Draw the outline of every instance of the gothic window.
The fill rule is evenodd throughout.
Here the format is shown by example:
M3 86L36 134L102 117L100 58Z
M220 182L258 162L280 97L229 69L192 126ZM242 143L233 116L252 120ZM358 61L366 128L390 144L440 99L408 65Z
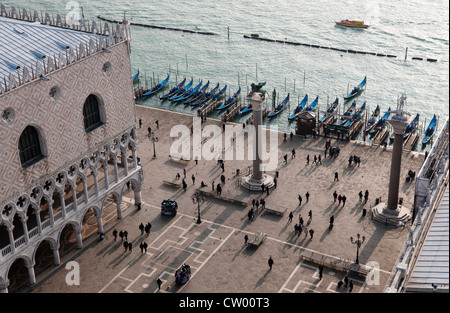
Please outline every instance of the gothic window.
M19 152L21 164L25 168L32 165L40 160L44 157L42 150L41 143L38 131L35 127L31 126L27 126L20 136L19 143Z
M86 132L89 132L95 129L103 124L100 108L99 100L96 96L91 94L92 95L89 95L84 104L83 111L84 120L84 124Z

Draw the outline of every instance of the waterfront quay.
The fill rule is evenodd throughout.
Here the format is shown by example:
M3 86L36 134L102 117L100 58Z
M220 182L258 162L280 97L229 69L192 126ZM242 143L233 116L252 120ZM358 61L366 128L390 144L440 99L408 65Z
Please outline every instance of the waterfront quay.
M104 224L105 238L99 241L97 236L92 236L83 248L69 258L62 261L58 270L38 280L31 292L144 293L306 293L311 292L330 293L348 293L350 288L337 285L347 274L353 284L353 293L378 293L384 291L408 235L408 224L398 227L386 225L371 219L370 209L375 205L376 198L387 201L392 152L390 147L374 146L360 142L331 139L331 146L341 149L337 157L324 156L326 141L331 138L319 136L288 136L285 142L283 132L278 133L278 162L276 171L267 173L274 176L278 175L276 187L267 192L250 192L239 187L240 177L248 174L252 164L251 160L225 160L223 170L216 160L175 160L170 157L170 148L175 139L170 137L170 131L176 125L192 126L194 116L136 105L137 120L142 119L142 127L137 126L139 142L137 153L144 173L141 210L136 209L131 191L128 202L125 196L122 206L128 206L121 220L115 219ZM409 171L419 172L425 157L423 153L412 151L403 151L399 196L403 201L403 206L413 208L414 194L414 182L405 181ZM174 273L184 262L191 267L191 278L184 286L175 285ZM66 277L70 271L64 267L70 260L79 263L80 283L73 285L67 284ZM177 200L179 213L173 217L161 215L160 204L165 199ZM119 237L115 242L112 233L113 229L128 231L128 241L133 243L133 251L125 251ZM244 240L245 234L251 239L257 231L268 235L258 247L247 246ZM266 209L255 209L254 219L250 222L247 217L253 201L264 199ZM313 239L309 233L296 234L294 227L299 221L300 213L308 230L314 229ZM356 239L358 233L366 238L359 249L359 266L355 266L357 247L349 238ZM225 177L220 196L212 192L211 183L219 184L221 175ZM141 234L138 226L150 222L152 226L149 235ZM347 198L345 205L334 202L333 191ZM222 121L207 119L201 126L216 125L222 128ZM359 200L358 192L369 190L368 202ZM359 165L349 164L349 157L356 155L361 159ZM205 202L194 203L193 199L198 189ZM147 252L142 253L138 246L142 241L148 244ZM153 142L148 135L148 126L159 140ZM186 191L180 185L186 169ZM314 155L321 156L321 164L314 164ZM334 227L329 229L330 216L334 218ZM269 256L274 260L272 270L268 265ZM323 265L323 277L319 276L319 265ZM163 282L158 291L157 277ZM202 180L208 187L200 187ZM303 200L299 206L299 194ZM295 148L295 159L291 156ZM307 165L307 154L311 159ZM294 217L289 220L290 211ZM306 193L310 195L307 202Z

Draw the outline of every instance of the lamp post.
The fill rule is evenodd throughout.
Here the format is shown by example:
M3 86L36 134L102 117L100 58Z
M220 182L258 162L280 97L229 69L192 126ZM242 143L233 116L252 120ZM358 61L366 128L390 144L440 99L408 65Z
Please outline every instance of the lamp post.
M200 210L200 204L203 203L204 203L205 199L204 197L200 197L200 196L199 192L196 192L196 193L192 199L194 204L197 203L198 216L197 221L196 223L199 224L203 221L201 221Z
M150 138L150 141L154 142L153 143L153 147L154 153L153 157L156 158L155 142L158 142L158 137L155 137L154 133L152 131L152 134Z
M350 240L352 244L356 244L357 247L356 262L354 263L359 264L359 249L362 244L365 240L365 236L362 236L362 238L358 232L357 237L357 238L355 241L353 237L350 237Z

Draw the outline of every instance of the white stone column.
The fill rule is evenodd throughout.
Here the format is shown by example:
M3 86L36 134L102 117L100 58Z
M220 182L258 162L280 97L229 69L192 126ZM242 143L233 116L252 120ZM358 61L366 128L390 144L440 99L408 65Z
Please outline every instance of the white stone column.
M40 208L36 210L36 217L38 230L39 236L42 232L42 228L40 214L41 211Z
M118 219L122 219L123 218L122 209L122 198L116 200L117 202L117 209Z
M136 150L134 146L133 146L131 150L132 150L132 154L133 162L134 163L133 166L134 169L137 168L137 161Z
M114 163L115 175L115 182L117 183L119 180L119 171L117 161L117 159L114 159Z
M81 232L81 227L78 229L76 229L76 235L77 243L77 247L78 249L82 249L83 247L82 237Z
M52 226L54 225L54 221L53 206L54 201L51 198L49 202L48 200L48 208L49 212L50 224Z
M125 174L124 176L127 177L129 172L128 167L128 162L127 160L125 151L121 150L122 159L124 164Z
M77 204L76 189L76 184L74 188L72 185L72 192L73 204L72 204L75 212L77 209Z
M253 117L253 122L255 134L255 141L253 145L255 158L253 161L253 170L251 175L243 177L240 184L241 188L251 191L256 191L261 192L263 184L265 188L272 188L274 185L273 177L269 175L265 174L261 170L262 161L261 160L260 149L263 147L262 142L262 134L260 133L262 131L263 120L262 111L266 96L265 92L259 91L254 91L246 97L247 101L252 105Z
M29 274L30 284L33 285L36 283L36 280L34 268L34 264L30 264L32 265L27 265L28 272Z
M106 161L103 165L104 172L105 178L105 189L108 190L109 188L109 179L108 166Z
M59 245L57 248L56 246L53 250L54 263L56 267L57 266L60 265L60 260L59 249Z
M83 187L85 198L85 203L87 204L89 200L89 197L87 185L87 181L83 180Z
M103 233L103 229L102 214L98 214L100 215L96 215L98 226L98 231L99 233Z
M6 281L1 284L0 285L0 293L8 293L9 280L7 278Z
M99 190L98 183L97 172L97 168L96 168L92 170L92 172L94 179L94 183L95 195L98 196Z
M140 185L138 186L134 186L134 192L135 200L135 204L142 203L141 196L141 187Z
M60 194L60 199L61 205L62 215L65 220L66 216L66 210L64 197L65 195L65 193L64 190L62 194Z
M29 241L28 227L27 225L28 217L27 217L22 220L21 218L22 222L23 230L24 230L25 242L28 243Z
M10 244L12 254L13 253L15 252L15 241L13 233L14 225L10 225L12 226L8 227L8 232Z

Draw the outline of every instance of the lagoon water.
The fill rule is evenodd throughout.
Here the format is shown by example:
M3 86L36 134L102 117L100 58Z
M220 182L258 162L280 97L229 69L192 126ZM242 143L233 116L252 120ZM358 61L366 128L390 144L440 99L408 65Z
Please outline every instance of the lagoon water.
M287 117L306 93L311 101L319 95L319 112L324 111L337 96L340 100L340 113L351 103L344 105L343 96L367 76L367 88L357 99L358 106L366 102L370 112L379 104L383 112L390 107L395 108L399 96L404 93L407 97L406 110L412 114L420 114L420 128L425 128L435 113L442 127L449 114L449 2L441 0L359 1L352 0L332 1L328 0L318 1L231 0L189 1L184 0L76 1L17 0L1 2L7 7L28 8L66 15L82 6L85 17L92 18L97 15L115 20L122 20L124 13L130 22L202 31L214 32L218 36L211 36L136 26L132 26L132 69L134 74L139 69L141 73L140 83L148 86L161 81L170 73L170 88L185 77L221 86L228 85L228 93L233 94L241 85L244 95L252 82L266 82L265 89L271 94L276 88L280 102L289 92L291 98L290 107L274 119L266 121L267 126L277 125L280 131L294 131L295 122L289 123ZM395 55L391 57L347 53L338 51L247 39L242 36L256 34L262 37L340 48ZM196 110L182 104L177 105L159 101L159 96L142 100L138 99L137 103L196 115ZM371 26L367 29L353 29L336 26L334 22L345 18L360 18ZM243 122L248 116L234 118L235 122ZM271 108L272 100L268 99L267 106ZM425 60L411 60L418 56ZM427 58L437 59L430 63ZM213 113L212 118L221 116ZM417 150L423 149L419 144Z

